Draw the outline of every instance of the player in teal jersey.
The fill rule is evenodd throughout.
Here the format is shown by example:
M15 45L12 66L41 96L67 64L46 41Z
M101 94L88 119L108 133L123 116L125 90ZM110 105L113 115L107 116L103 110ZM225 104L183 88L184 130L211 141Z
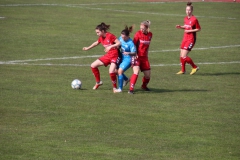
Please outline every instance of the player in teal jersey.
M120 87L113 92L116 93L122 92L123 85L123 81L127 82L127 78L123 73L131 66L132 56L135 56L136 54L136 48L134 44L132 39L129 37L131 32L132 32L133 28L133 26L129 27L127 25L123 31L122 29L121 35L118 39L121 43L121 44L122 62L120 63L118 71L118 86Z

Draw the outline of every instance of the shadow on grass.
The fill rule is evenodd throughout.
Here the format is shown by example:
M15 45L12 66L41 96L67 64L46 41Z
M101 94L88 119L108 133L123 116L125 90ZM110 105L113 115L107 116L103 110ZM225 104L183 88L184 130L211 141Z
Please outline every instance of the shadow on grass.
M218 76L231 75L240 75L240 72L229 72L225 73L200 73L196 75L203 76Z
M144 91L141 89L135 89L135 92L140 93L158 93L173 92L206 92L209 90L201 89L175 89L177 90L173 89L174 90L168 89L160 89L154 88L150 88L149 87L150 91Z

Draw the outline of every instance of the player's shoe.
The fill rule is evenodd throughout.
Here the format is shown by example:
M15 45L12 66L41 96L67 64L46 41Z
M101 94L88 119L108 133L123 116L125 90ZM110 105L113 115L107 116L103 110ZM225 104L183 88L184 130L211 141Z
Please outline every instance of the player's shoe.
M114 92L118 89L117 88L113 88L113 93L116 93Z
M199 69L199 67L195 68L192 68L192 70L190 74L191 75L195 74Z
M131 89L130 91L129 89L128 94L134 94L134 93Z
M143 87L142 85L141 89L145 91L149 91L151 90L147 87Z
M103 82L101 81L97 83L96 83L94 87L93 86L93 90L94 90L98 89L99 86L103 85Z
M185 72L181 71L180 71L176 73L178 75L185 74Z
M127 85L128 83L129 81L130 83L130 79L129 79L125 81L124 79L123 83L123 87Z
M120 89L115 89L117 88L113 89L113 92L116 93L121 93L123 91Z

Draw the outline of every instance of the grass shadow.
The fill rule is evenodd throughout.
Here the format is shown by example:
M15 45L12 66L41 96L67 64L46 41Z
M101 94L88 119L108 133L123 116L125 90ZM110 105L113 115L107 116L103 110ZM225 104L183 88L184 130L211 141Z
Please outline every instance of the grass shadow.
M240 75L240 72L229 72L225 73L200 73L196 75L207 76L218 76L231 75Z
M135 89L135 92L140 93L158 93L173 92L206 92L209 90L203 89L175 89L177 90L173 89L174 90L168 89L162 89L152 88L148 88L152 91L144 91L141 89Z

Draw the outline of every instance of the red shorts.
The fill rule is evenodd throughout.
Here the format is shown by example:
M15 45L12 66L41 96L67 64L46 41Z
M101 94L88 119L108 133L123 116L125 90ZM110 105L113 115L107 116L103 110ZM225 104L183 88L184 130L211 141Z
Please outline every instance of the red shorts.
M195 44L195 42L193 41L187 41L183 40L181 44L181 49L182 49L186 50L191 51L191 50Z
M109 64L114 63L118 64L120 60L118 55L118 51L117 53L108 53L99 58L100 61L104 63L104 66L108 66Z
M139 57L135 60L134 65L135 66L139 66L141 71L144 71L152 69L150 67L150 63L148 59L148 57Z

